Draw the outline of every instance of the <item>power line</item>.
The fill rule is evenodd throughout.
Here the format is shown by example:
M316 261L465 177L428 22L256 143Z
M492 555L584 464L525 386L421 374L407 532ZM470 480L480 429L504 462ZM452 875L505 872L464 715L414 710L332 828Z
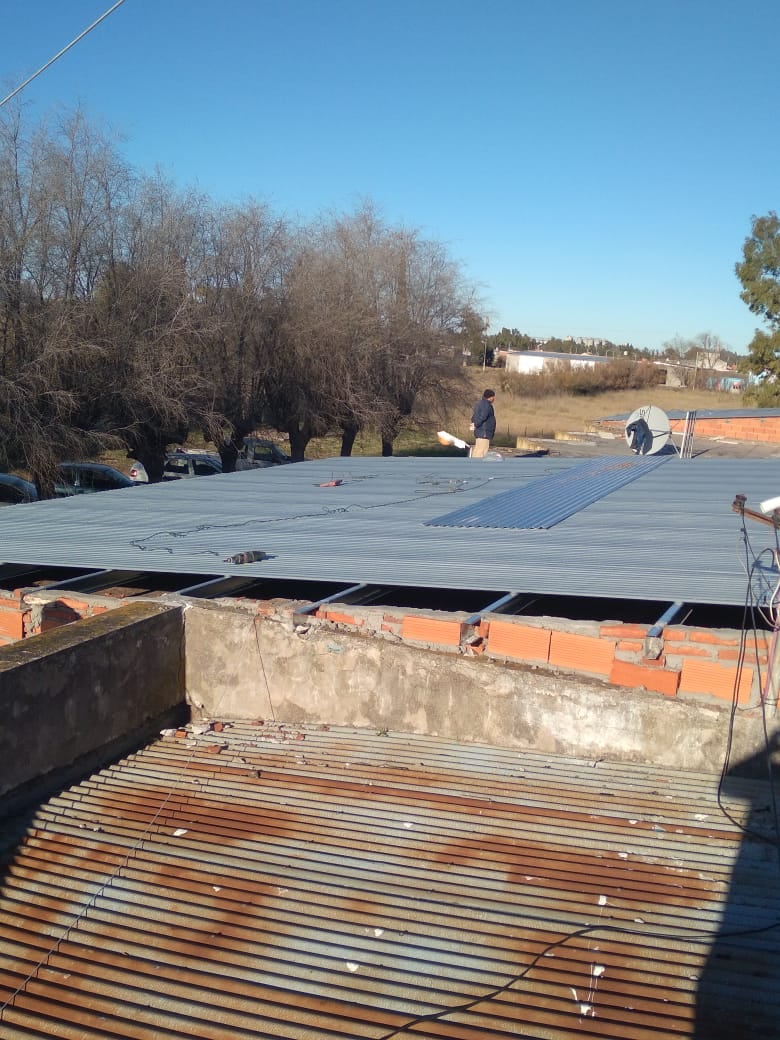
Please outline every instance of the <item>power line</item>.
M0 101L0 108L2 107L69 50L105 19L125 1L123 0L118 0L113 5L40 68L25 80L10 93Z

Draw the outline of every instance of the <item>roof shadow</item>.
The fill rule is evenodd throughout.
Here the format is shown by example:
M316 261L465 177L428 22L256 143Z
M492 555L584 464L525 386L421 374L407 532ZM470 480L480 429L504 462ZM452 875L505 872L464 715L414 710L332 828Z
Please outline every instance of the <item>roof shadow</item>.
M719 791L719 801L724 812L742 830L743 835L730 877L719 930L702 967L697 990L694 1040L733 1040L737 1037L780 1037L780 843L780 825L776 795L780 764L776 753L780 747L780 731L775 731L764 749L724 770ZM723 805L722 795L732 801Z

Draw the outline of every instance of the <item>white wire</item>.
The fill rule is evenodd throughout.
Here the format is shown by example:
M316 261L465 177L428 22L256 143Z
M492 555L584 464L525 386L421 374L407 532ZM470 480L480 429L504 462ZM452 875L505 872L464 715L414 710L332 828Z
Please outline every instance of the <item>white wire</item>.
M118 0L110 8L35 72L0 101L0 109L30 83L47 69L106 18L124 2L124 0Z

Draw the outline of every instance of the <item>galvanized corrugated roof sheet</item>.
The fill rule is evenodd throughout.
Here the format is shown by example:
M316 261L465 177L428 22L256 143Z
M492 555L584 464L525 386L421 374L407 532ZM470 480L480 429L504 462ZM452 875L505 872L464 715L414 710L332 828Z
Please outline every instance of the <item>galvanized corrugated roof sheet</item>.
M668 461L669 455L639 458L610 457L586 460L553 475L544 476L521 487L489 496L476 503L465 506L425 522L431 526L442 526L501 529L530 528L549 529L583 509L644 475L651 469Z
M23 821L25 834L16 848L10 822L0 832L10 849L0 892L0 1030L4 1040L38 1037L87 1038L384 1038L407 1036L469 1040L520 1035L557 1040L579 1036L633 1040L777 1035L780 1024L780 902L775 849L746 838L741 826L756 827L770 800L766 784L732 781L732 821L717 808L716 778L655 768L566 759L422 737L266 723L237 723L220 732L164 738L48 800Z
M0 560L11 563L205 575L234 575L330 582L508 591L522 593L740 605L745 601L745 553L740 534L740 519L730 511L735 493L747 494L749 506L780 492L776 459L709 459L705 456L684 462L674 459L582 510L550 530L514 530L497 533L425 526L431 518L571 468L578 460L547 457L503 460L379 458L332 459L16 506L0 511ZM755 524L749 533L756 554L775 543L772 530ZM261 550L268 558L247 565L227 562L230 556L249 550Z

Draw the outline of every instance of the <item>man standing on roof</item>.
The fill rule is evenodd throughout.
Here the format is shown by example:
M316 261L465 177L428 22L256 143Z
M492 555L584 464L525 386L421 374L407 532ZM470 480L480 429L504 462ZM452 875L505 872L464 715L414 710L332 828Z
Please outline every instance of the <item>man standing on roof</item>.
M475 405L472 416L470 428L475 434L475 444L471 451L471 458L481 458L487 455L491 439L495 436L496 420L493 405L496 392L492 389L485 389L481 400Z

